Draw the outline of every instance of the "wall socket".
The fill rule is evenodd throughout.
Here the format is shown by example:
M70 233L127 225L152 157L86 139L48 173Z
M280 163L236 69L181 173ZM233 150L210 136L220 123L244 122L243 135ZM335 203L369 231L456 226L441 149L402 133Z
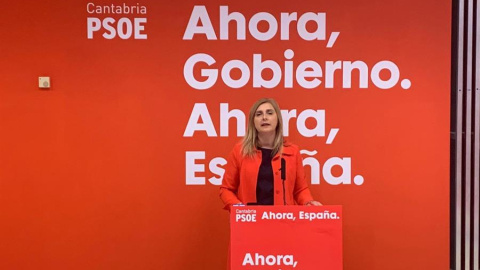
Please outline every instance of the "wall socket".
M50 81L50 77L39 77L39 88L44 89L49 89L51 85Z

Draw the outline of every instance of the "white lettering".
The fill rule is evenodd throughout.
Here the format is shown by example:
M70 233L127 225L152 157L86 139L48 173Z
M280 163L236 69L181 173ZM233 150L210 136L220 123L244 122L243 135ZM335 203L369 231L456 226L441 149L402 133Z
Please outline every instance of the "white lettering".
M241 13L237 12L228 13L228 6L220 6L220 40L228 40L229 38L229 22L231 21L235 21L237 26L237 39L240 40L244 40L246 39L245 18Z
M382 89L388 89L393 87L398 83L400 75L399 70L396 64L390 61L383 61L379 62L372 68L371 77L372 82L379 88ZM383 70L388 70L390 73L390 78L387 80L382 80L380 77L380 72Z
M346 88L351 88L351 84L352 80L351 78L351 74L354 69L357 69L359 72L359 88L367 88L368 86L368 67L364 62L360 61L351 62L346 60L343 64L343 87Z
M295 12L293 13L281 13L281 40L289 40L290 36L290 23L297 20L297 13Z
M147 34L142 33L145 29L145 25L147 21L147 19L145 18L135 18L134 21L134 38L137 39L147 39Z
M93 39L93 32L99 31L101 27L101 23L100 19L96 18L92 18L91 17L87 18L87 38L89 39Z
M260 54L254 54L253 61L254 61L253 74L253 87L258 88L264 87L267 88L273 88L277 86L281 80L282 74L280 67L275 61L270 60L262 61L262 58ZM273 71L273 77L269 80L265 80L262 75L262 71L266 69Z
M130 19L126 18L122 18L118 21L117 28L118 34L121 39L127 39L132 35L132 31L133 27L131 22Z
M274 15L267 12L261 12L254 14L249 20L241 13L237 12L229 12L229 6L219 6L219 30L220 40L229 40L230 22L234 21L236 25L236 40L246 40L246 25L248 20L248 30L250 35L255 39L261 41L265 41L270 40L276 36L280 23L280 40L290 40L290 27L293 22L297 22L296 29L300 37L304 40L309 41L326 39L326 13L320 13L308 12L303 14L298 18L297 12L289 13L281 12L279 21ZM207 10L205 6L194 6L186 29L183 38L185 40L192 40L195 34L204 34L208 40L218 40ZM315 31L311 32L307 31L307 24L314 23L316 27ZM268 25L265 31L260 31L259 25L265 23Z
M304 89L310 89L319 88L322 84L321 78L322 78L324 71L321 64L312 60L306 60L300 63L295 67L293 59L294 53L290 48L284 51L285 63L280 63L273 60L264 60L262 54L253 54L253 68L243 61L238 59L229 60L223 64L216 64L216 60L210 55L203 53L197 53L188 58L184 66L184 77L187 83L194 89L203 90L211 88L217 83L219 72L220 70L221 80L227 87L235 89L244 87L249 83L255 88L274 88L280 85L283 78L283 88L293 88L294 80ZM324 88L330 89L334 88L335 76L335 71L344 69L342 73L336 73L342 75L344 89L351 89L352 83L358 81L359 88L368 88L370 77L375 86L381 89L390 89L398 83L400 74L398 67L393 62L387 61L382 61L375 64L370 74L368 65L362 61L356 61L352 63L351 61L325 61L325 81ZM88 37L93 36L93 32L98 31L98 22L90 19ZM207 78L202 81L195 78L194 74L194 70L198 63L201 68L201 76ZM390 77L387 81L380 78L380 73L384 70L390 71ZM236 69L240 70L240 77L235 79L231 77L231 72ZM352 74L355 69L359 71L358 79L352 80ZM111 36L107 35L106 38L113 38L115 35L115 29L110 26ZM104 28L108 28L110 21L103 20ZM270 73L272 77L267 77L269 74L264 73ZM204 67L206 63L208 68Z
M294 109L290 111L285 110L281 110L283 122L283 130L284 136L289 136L289 122L291 118L296 118L297 114L297 110L295 109Z
M221 72L221 74L222 78L226 85L232 88L240 88L244 86L248 83L248 81L250 78L250 71L248 65L242 61L238 60L231 60L225 64ZM230 76L230 74L232 69L238 69L241 71L241 75L239 79L235 80Z
M113 25L115 23L115 19L108 17L109 18L105 18L102 22L102 25L103 27L106 31L102 36L107 39L113 39L116 35L116 31Z
M194 6L193 10L190 17L188 24L183 37L184 40L192 40L195 34L205 34L208 40L216 40L217 38L205 6ZM203 25L198 26L199 21Z
M96 5L93 3L87 3L87 13L92 14L146 14L147 10L146 6L142 6L137 3L136 5L128 5L124 3L121 5L117 5L113 4L109 5Z
M186 184L189 185L205 185L205 178L203 177L197 177L196 174L198 172L204 172L205 168L204 164L196 164L195 161L198 160L204 160L205 158L205 152L199 151L187 151L186 154Z
M147 39L147 35L144 31L147 20L146 18L134 18L133 21L129 18L124 17L119 19L118 22L113 18L109 17L102 19L89 17L87 20L87 39L93 39L94 32L101 31L103 27L103 32L102 36L106 39L112 39L118 36L119 38L124 39L129 39L133 37L135 39Z
M221 185L225 169L220 166L223 166L227 164L227 163L226 159L219 157L212 159L209 164L209 170L218 177L213 176L208 179L209 182L214 185Z
M322 75L322 70L319 64L313 61L304 61L298 66L296 74L296 79L300 86L307 89L311 89L317 87L321 84L321 81L315 77L321 77ZM314 79L310 81L309 81L304 78L316 78Z
M216 131L209 112L207 107L205 103L196 103L193 109L191 114L183 136L186 137L192 137L196 131L206 131L208 137L216 137L217 135ZM200 124L200 118L203 121Z
M210 66L216 62L214 58L207 54L200 53L192 56L187 60L184 66L184 77L188 84L192 87L196 89L201 90L207 89L213 86L217 80L218 74L218 70L214 69L201 69L201 76L208 78L205 81L201 82L195 79L193 75L193 71L196 64L200 62L205 63Z
M237 136L240 137L245 135L245 114L240 110L236 109L229 111L229 107L228 103L221 103L220 106L220 136L223 137L228 137L229 135L229 121L231 118L235 118L237 122Z
M252 266L263 266L267 265L271 266L278 265L276 266L286 265L284 266L294 265L295 263L293 255L264 255L257 253L254 254L255 258L254 259L251 253L246 253L242 263L243 266L249 265Z
M262 41L266 41L272 39L275 35L277 31L278 27L278 25L276 20L274 16L269 13L263 12L261 12L256 14L250 19L249 24L249 30L252 36L256 39ZM262 21L263 21L267 22L269 26L267 31L265 32L260 32L258 29L258 24Z
M315 13L309 12L302 15L298 21L297 30L300 36L305 40L325 40L326 24L326 13ZM309 21L313 21L317 24L317 28L315 32L312 33L308 32L306 26Z
M324 164L322 173L325 181L332 185L347 184L351 184L351 158L341 158L335 157L327 160ZM342 174L337 177L332 174L332 168L335 166L340 166L342 169Z
M321 137L325 136L325 110L316 110L307 109L300 113L297 120L297 128L299 132L305 137L315 137L313 136ZM313 129L309 129L306 124L308 118L312 118L316 120L316 125Z

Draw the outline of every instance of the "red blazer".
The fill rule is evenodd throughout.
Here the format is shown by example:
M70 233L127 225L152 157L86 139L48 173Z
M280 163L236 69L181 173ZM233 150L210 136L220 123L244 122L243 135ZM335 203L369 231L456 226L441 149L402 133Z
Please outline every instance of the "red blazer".
M257 180L259 169L262 159L262 151L258 149L256 155L252 158L243 156L241 152L242 144L238 143L233 149L228 158L222 183L220 187L220 197L225 205L224 209L229 209L232 204L244 204L256 202L256 192ZM313 200L305 179L305 174L298 146L285 142L283 148L282 156L286 162L286 180L285 185L287 206L297 204L303 205L312 200ZM274 175L274 205L283 205L283 191L281 175L281 159L280 154L276 154L272 160L272 167Z

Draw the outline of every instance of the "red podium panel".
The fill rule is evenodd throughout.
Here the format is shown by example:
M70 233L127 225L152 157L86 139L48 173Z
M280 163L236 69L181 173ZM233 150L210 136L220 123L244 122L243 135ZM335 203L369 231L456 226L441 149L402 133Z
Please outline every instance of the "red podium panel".
M341 270L343 266L342 259L342 206L323 206L319 207L309 206L234 206L231 210L230 218L231 228L231 270L248 270L252 269L281 270L293 269L304 270L324 269L329 270Z

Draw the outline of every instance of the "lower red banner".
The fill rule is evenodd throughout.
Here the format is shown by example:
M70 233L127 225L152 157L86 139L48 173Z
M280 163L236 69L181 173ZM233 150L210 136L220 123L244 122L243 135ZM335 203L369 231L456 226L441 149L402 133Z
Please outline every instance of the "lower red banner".
M305 270L321 269L334 270L341 270L343 266L342 259L342 206L336 206L234 206L231 210L230 218L231 228L231 270L263 269L280 270L294 269Z

